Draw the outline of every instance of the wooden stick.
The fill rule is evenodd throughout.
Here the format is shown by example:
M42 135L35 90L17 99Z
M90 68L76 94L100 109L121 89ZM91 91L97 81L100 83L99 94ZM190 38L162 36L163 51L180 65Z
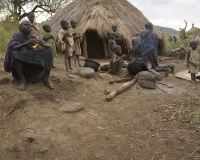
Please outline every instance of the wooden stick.
M200 147L198 148L191 154L190 155L191 158L200 148Z
M110 84L124 82L130 81L134 78L119 78L121 79L117 79L109 81Z
M172 86L162 82L156 81L156 83L160 84L165 85L169 88L172 88Z
M168 47L173 51L172 47L169 45L167 41L166 42Z
M0 133L6 130L7 129L2 129L0 132Z
M174 57L164 57L162 58L160 57L156 58L161 61L166 60L171 60L176 58Z
M108 101L112 100L115 96L121 93L132 86L133 85L137 82L137 78L132 79L130 82L128 82L122 85L118 88L110 93L106 98L107 102Z
M28 99L26 100L22 100L18 101L14 107L15 108L13 108L5 114L4 113L4 117L5 117L15 111L15 110L20 108L21 107L22 107L26 104Z
M156 85L157 88L166 93L168 93L162 89L158 86Z
M0 139L0 141L8 137L11 133L12 132L9 133L4 137Z

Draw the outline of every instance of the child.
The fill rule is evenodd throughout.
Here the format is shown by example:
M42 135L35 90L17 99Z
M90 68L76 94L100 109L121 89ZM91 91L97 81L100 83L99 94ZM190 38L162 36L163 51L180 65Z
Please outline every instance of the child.
M112 31L109 33L113 32L115 36L114 38L118 46L119 44L120 46L120 42L124 39L122 39L117 31L117 26L116 25L112 25ZM109 36L109 38L110 38L110 37Z
M73 37L69 31L68 28L69 28L69 24L66 20L62 20L60 23L60 24L62 28L59 32L58 35L58 47L61 47L61 51L64 52L65 56L65 61L66 69L67 71L71 71L72 70L71 63L71 58L73 55L73 46L74 44Z
M69 30L73 37L74 43L73 50L74 48L74 60L75 66L77 66L76 61L77 59L78 65L79 66L81 66L80 62L79 57L81 54L81 48L80 44L82 40L82 37L76 29L77 25L77 21L75 20L71 20L70 23L72 28L69 29Z
M110 38L108 42L108 47L111 58L113 54L113 53L112 49L116 46L115 35L115 33L111 31L109 34L109 38Z
M112 49L113 53L111 60L109 64L109 69L108 73L112 74L116 74L116 73L120 72L121 68L122 69L124 62L123 57L124 59L125 55L122 55L121 47L118 45L117 45Z
M112 25L112 31L114 32L115 36L115 38L114 38L116 42L117 45L121 46L122 52L124 53L128 53L128 49L127 48L124 40L121 35L120 35L118 31L118 27L116 25Z
M35 21L35 16L34 12L29 12L27 17L30 22L32 23L32 29L31 34L33 34L37 36L38 37L40 33L40 29L38 25Z
M191 79L192 83L196 83L196 74L198 73L199 67L200 55L197 50L198 42L196 40L192 40L190 43L191 50L187 53L186 58L186 66L190 68L189 69L188 72L191 73Z
M43 40L50 44L52 48L53 54L53 58L57 57L57 53L56 49L55 40L53 36L51 34L51 29L50 25L46 24L44 26L43 24L43 29L45 32L43 35ZM54 66L52 66L52 68L57 68Z

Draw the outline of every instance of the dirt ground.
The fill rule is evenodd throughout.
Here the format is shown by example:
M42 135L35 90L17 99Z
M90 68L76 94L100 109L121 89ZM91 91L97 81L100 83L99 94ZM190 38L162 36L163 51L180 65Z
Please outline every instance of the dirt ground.
M56 90L50 90L41 83L33 84L27 84L26 91L19 91L16 89L18 82L12 78L11 74L4 72L3 67L3 59L0 60L0 77L7 77L11 80L8 84L0 85L0 160L7 160L97 160L191 160L196 160L200 159L200 135L199 106L200 84L193 84L188 81L175 78L173 74L168 77L163 77L162 82L172 86L174 88L169 88L164 85L158 84L158 88L153 90L141 88L137 83L125 92L119 95L109 102L105 101L104 89L112 90L123 84L109 84L108 81L118 76L107 76L99 77L97 72L96 77L91 79L83 78L69 74L65 69L63 59L55 59L55 65L58 68L51 70L51 80L55 75L60 78L60 82L53 81ZM183 60L174 59L162 61L161 63L172 63L176 65L175 73L186 68ZM84 107L84 110L74 113L64 113L61 108L67 108L72 106L77 103L81 103ZM82 59L81 64L85 63Z

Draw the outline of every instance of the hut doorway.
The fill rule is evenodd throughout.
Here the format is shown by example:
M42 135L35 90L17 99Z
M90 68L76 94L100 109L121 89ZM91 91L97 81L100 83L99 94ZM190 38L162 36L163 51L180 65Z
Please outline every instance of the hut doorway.
M96 32L98 31L92 30L87 30L86 33L87 49L88 58L91 59L100 59L105 58L105 52L103 43L103 39L99 37L98 33Z

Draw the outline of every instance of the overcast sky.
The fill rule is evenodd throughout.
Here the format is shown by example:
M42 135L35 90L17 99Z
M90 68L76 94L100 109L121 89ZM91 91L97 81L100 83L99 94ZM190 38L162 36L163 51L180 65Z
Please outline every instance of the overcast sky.
M192 27L192 23L194 23L195 27L196 27L200 28L200 0L127 0L131 3L142 12L147 19L155 25L166 27L169 27L174 29L179 30L179 27L184 29L185 25L184 19L185 20L189 23L188 24L187 30L188 30Z

